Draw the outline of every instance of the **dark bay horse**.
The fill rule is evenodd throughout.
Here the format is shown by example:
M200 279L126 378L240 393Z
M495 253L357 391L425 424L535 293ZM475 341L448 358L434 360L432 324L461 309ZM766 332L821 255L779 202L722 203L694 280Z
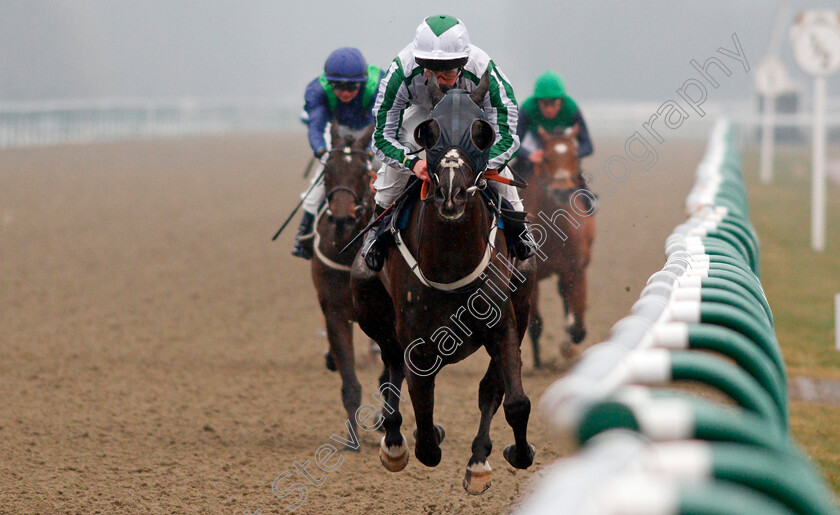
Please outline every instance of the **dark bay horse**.
M531 291L536 274L534 260L511 263L502 231L497 231L497 215L481 197L491 193L480 170L476 170L467 148L451 146L441 149L439 160L429 162L430 194L414 201L406 227L395 234L396 248L390 248L383 271L371 273L360 256L354 261L351 280L358 321L363 331L380 344L390 383L400 388L405 377L416 417L415 457L429 468L439 464L445 431L433 421L435 376L442 366L459 362L483 346L492 359L479 387L478 404L482 415L462 486L471 494L481 494L490 487L491 471L487 458L493 448L489 434L491 419L501 404L513 432L515 443L504 450L504 458L517 469L531 466L536 451L526 438L530 404L521 384L520 344L527 327ZM444 96L433 77L430 82L434 108L431 118L415 129L415 139L427 152L427 157L445 130L454 130L461 118L461 131L445 141L466 141L486 153L495 140L495 133L479 108L488 86L487 74L469 97L464 90L451 90ZM402 418L398 408L384 415L385 434L380 445L380 461L391 472L401 471L408 463L408 445L400 430ZM389 406L400 406L396 392L388 391L386 401Z
M558 290L564 301L566 329L573 343L579 343L586 337L585 314L587 294L586 269L590 260L595 231L595 221L593 215L596 209L595 198L591 192L580 188L577 182L579 163L577 147L578 125L556 134L550 134L540 127L539 135L543 143L543 161L536 165L525 201L526 210L530 213L529 220L540 225L545 233L540 244L538 272L538 281L553 276L558 276ZM532 307L529 328L534 353L535 367L540 368L539 340L542 332L543 320L538 309L538 288L534 288L531 301Z
M356 376L352 329L352 321L356 319L350 289L350 269L353 253L344 254L340 252L365 226L372 212L373 200L370 186L369 155L368 147L374 128L372 123L358 139L340 136L337 130L337 124L333 122L331 130L331 147L324 168L324 177L327 203L319 210L315 223L314 242L315 257L311 262L311 272L320 306L325 318L329 344L328 367L332 364L339 373L342 381L341 396L348 417L351 442L357 433L356 414L361 402L361 386ZM357 252L362 243L360 239L351 250ZM346 449L356 451L359 446Z

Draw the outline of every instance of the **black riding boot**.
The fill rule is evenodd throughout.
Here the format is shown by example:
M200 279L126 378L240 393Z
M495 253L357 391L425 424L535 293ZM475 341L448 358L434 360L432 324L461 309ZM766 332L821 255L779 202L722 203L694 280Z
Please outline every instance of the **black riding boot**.
M362 246L361 254L364 259L367 266L370 270L377 272L383 268L384 264L385 254L381 244L377 240L378 225L375 225L366 233L364 242ZM377 204L374 209L373 220L377 219L386 209Z
M314 236L313 231L314 219L314 215L308 212L304 211L298 230L295 237L295 244L291 255L308 260L312 258L314 252L313 247Z
M506 240L509 246L509 253L521 260L525 260L533 256L537 247L536 243L527 227L525 219L527 212L521 211L503 210L503 219L505 228Z

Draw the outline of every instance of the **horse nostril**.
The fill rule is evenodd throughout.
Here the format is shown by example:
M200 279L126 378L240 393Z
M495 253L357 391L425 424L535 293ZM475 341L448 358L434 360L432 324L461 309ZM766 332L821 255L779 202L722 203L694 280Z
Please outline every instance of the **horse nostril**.
M360 216L363 214L364 210L364 206L360 205L357 205L354 210L355 216L353 217L354 219L358 216Z
M460 187L458 187L455 192L454 199L460 201L466 200L466 192L464 188Z

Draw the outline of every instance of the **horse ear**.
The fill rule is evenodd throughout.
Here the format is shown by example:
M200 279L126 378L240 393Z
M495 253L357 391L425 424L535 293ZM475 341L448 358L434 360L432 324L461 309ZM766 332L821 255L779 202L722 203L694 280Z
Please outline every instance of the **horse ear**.
M545 143L550 139L550 135L542 126L538 126L537 131L539 136L544 143Z
M484 98L487 93L489 89L489 72L485 71L480 80L478 85L474 91L469 95L471 100L475 103L478 107L483 108L484 102Z
M495 141L495 131L492 125L485 120L476 119L472 124L470 131L471 138L474 144L483 152L488 150Z
M432 107L434 108L444 97L445 93L441 90L436 76L432 71L428 80L428 90L430 94Z
M339 126L337 118L334 115L330 124L331 148L338 148L338 143L341 139L338 126Z
M438 140L440 136L440 128L438 122L432 118L419 124L414 131L414 137L416 142L422 147L427 150L433 146Z
M375 123L371 123L371 124L367 126L365 130L360 137L354 144L353 146L358 149L362 150L368 147L370 143L373 133L375 129Z

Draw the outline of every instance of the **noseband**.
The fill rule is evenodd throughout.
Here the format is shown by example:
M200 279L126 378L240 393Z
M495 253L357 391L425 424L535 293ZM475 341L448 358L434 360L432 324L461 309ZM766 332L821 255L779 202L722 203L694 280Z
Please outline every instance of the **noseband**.
M343 186L339 186L330 190L326 195L327 202L329 202L334 194L342 191L348 193L353 196L356 205L362 205L362 200L355 191L348 187Z
M457 153L454 148L449 150L441 160L435 171L428 173L434 187L431 191L421 195L422 200L426 200L432 197L434 191L440 184L440 179L438 175L438 169L442 168L457 169L463 177L465 185L469 182L463 169L468 165L458 151ZM471 197L476 191L485 189L487 184L484 174L486 172L482 171L477 173L472 186L467 187L466 191ZM450 154L455 151L455 154Z

